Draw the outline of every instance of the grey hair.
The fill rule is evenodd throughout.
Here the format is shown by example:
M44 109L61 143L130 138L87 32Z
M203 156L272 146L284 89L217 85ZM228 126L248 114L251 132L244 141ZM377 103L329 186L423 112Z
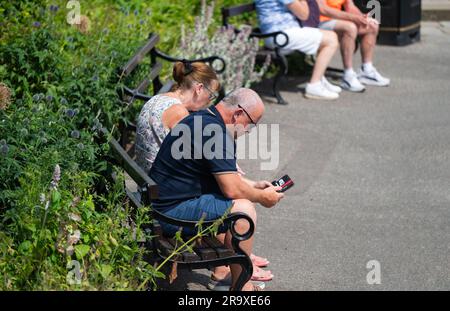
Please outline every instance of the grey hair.
M225 107L229 109L236 109L238 105L240 105L251 110L255 109L257 105L262 103L261 99L258 94L254 91L250 89L246 88L239 88L234 90L223 98L222 102L223 102Z

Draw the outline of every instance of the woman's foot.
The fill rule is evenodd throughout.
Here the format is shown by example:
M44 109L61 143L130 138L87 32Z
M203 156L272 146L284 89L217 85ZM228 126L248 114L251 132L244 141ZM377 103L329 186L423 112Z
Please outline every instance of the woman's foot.
M264 270L254 265L253 268L253 273L251 279L253 281L260 281L264 282L271 281L273 278L273 274L268 270Z
M243 286L242 291L261 291L265 288L251 282L248 282Z
M260 257L254 254L252 254L251 253L250 258L254 266L261 267L261 268L264 267L268 266L270 262L265 258Z
M264 282L271 281L273 278L273 274L268 270L264 270L254 265L253 266L253 273L251 279L253 281L257 281ZM211 280L215 282L221 282L223 281L231 283L231 274L228 267L221 267L220 271L216 270L214 272L211 276Z

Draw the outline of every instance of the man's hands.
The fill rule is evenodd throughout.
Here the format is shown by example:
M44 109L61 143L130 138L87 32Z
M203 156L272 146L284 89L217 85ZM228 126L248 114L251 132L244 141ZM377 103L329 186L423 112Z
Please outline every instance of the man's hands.
M370 28L376 28L379 24L379 22L375 19L371 17L370 17L366 14L362 15L352 14L350 20L351 21L355 23L360 29L366 30Z
M268 208L272 207L281 200L284 196L284 194L276 192L282 189L279 186L275 187L267 180L263 180L254 183L254 188L264 190L263 195L263 199L261 203L264 206Z
M272 185L264 189L262 199L259 203L265 207L270 208L277 204L284 196L284 194L282 193L276 192L282 189L280 186L275 187Z
M258 181L254 183L254 188L260 189L263 190L267 188L268 187L273 186L270 182L266 180L261 180L263 181Z
M214 175L224 196L231 199L247 199L253 202L259 203L265 207L271 208L284 197L284 194L276 192L282 189L279 187L275 187L268 181L263 180L257 182L249 180L235 173L225 173L223 174L216 174Z
M350 17L350 21L354 22L357 26L364 28L368 28L369 26L369 22L367 18L367 16L354 14L351 14Z

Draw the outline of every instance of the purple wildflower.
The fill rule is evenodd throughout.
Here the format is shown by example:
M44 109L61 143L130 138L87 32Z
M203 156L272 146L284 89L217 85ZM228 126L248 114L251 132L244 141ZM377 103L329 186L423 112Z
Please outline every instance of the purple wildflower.
M58 11L59 7L58 5L50 5L50 11L54 13Z
M72 109L68 108L70 109L66 109L65 113L69 118L73 118L75 116L76 112Z
M33 27L39 28L41 25L41 23L37 21L33 22L32 26L33 24Z
M73 130L70 135L71 135L71 137L75 139L79 139L80 137L80 132L76 130Z
M8 154L9 150L9 146L6 144L2 144L4 145L1 145L0 149L0 153L4 156L6 156Z

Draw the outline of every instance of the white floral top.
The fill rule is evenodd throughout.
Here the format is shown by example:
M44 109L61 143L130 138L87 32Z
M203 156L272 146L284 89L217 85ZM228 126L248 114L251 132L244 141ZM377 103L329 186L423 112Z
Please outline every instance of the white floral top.
M162 120L162 116L164 111L173 105L182 103L178 99L164 95L155 95L144 105L140 113L137 121L136 144L135 146L136 150L136 163L148 174L156 157L162 142L171 129L164 127Z

